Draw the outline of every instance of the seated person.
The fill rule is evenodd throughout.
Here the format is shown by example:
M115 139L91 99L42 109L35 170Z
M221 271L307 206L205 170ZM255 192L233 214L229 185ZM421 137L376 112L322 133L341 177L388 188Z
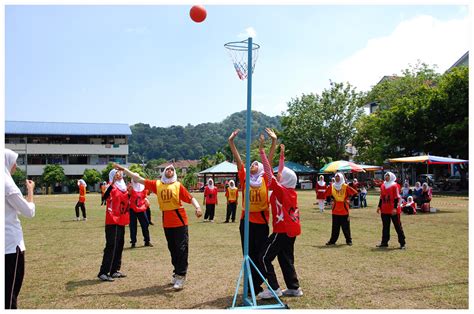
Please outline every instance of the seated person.
M407 201L402 200L401 206L402 210L405 214L416 214L416 205L414 201L412 196L408 196Z
M411 190L408 182L405 182L403 187L402 188L400 192L401 197L405 200L411 195L412 195L412 190Z
M421 184L419 181L415 183L415 186L413 192L413 198L417 206L418 207L422 206L421 205L422 189Z
M430 210L430 202L432 198L432 193L431 188L427 185L429 184L425 182L422 186L422 194L420 200L420 204L421 211L425 212L429 212Z

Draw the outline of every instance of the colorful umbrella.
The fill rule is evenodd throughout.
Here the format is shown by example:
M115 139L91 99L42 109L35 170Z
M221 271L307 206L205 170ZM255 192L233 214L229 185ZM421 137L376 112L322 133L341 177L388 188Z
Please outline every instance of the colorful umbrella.
M458 159L454 158L442 157L430 155L425 155L421 156L405 157L399 158L395 158L389 159L389 162L394 163L398 162L401 163L415 163L438 164L453 164L468 163L468 160Z
M334 161L325 165L324 167L320 169L320 172L328 173L345 172L365 172L365 170L360 166L352 162L347 161L343 160L337 160L339 161Z

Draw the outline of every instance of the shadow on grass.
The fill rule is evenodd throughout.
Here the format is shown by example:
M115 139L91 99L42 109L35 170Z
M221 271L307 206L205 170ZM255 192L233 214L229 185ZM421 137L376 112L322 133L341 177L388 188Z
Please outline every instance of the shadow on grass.
M98 296L109 296L107 295L126 297L138 297L158 295L163 296L170 296L174 294L181 292L179 291L175 291L170 283L163 285L157 285L149 287L138 289L120 292L102 293L82 294L77 296L83 297ZM97 280L93 280L97 283L100 283L105 285L112 284L109 282L102 282ZM91 280L84 280L84 282L93 281ZM88 284L83 284L86 285Z
M349 247L349 245L340 243L342 244L328 245L313 245L311 246L317 248L322 249L338 249L346 247Z
M90 280L71 281L67 282L66 285L66 290L68 291L72 291L80 287L96 285L102 283L102 282L97 279L92 279L94 280L88 279Z

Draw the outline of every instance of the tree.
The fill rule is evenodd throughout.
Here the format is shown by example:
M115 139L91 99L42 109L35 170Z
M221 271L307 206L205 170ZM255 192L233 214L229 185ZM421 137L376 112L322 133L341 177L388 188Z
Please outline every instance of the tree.
M188 169L186 174L182 180L183 185L188 189L189 189L196 186L197 184L197 168L193 166L190 166Z
M302 95L301 98L292 99L288 104L287 112L282 118L282 134L281 138L285 146L286 159L304 164L308 164L317 169L321 168L326 162L345 158L345 145L351 142L355 131L355 123L362 114L362 100L364 95L358 92L349 84L330 82L330 89L322 92L321 97L317 94Z
M102 180L102 178L101 174L98 170L94 169L85 169L83 175L83 179L87 184L89 186L94 186L94 185Z
M215 153L214 158L214 164L216 165L221 163L226 160L226 156L220 151L219 151Z
M22 187L25 185L25 182L27 178L26 173L26 172L21 169L17 167L15 172L12 176L13 179L17 186L21 188Z
M200 162L198 164L199 170L202 171L209 168L211 165L211 159L209 155L208 155L201 157Z
M131 164L129 168L130 171L137 173L142 177L146 177L145 172L142 166L138 164Z
M51 164L47 164L43 169L42 179L44 183L48 186L54 185L56 183L61 182L65 179L65 175L64 170L60 165Z

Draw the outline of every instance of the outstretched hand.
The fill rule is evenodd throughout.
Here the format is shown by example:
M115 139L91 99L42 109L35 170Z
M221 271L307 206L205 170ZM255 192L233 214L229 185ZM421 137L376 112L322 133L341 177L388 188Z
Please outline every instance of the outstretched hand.
M277 137L273 130L269 128L265 128L265 130L269 137L274 141L278 140L277 139Z
M284 144L280 144L280 152L284 152L285 150L285 145Z
M122 170L123 172L124 168L124 167L119 164L115 163L112 164L113 168L114 168L118 170Z
M261 151L264 147L264 145L265 139L263 134L260 134L259 141L259 148Z
M237 129L233 131L231 135L230 135L228 139L229 141L233 141L236 136L237 136L240 131L240 129Z

